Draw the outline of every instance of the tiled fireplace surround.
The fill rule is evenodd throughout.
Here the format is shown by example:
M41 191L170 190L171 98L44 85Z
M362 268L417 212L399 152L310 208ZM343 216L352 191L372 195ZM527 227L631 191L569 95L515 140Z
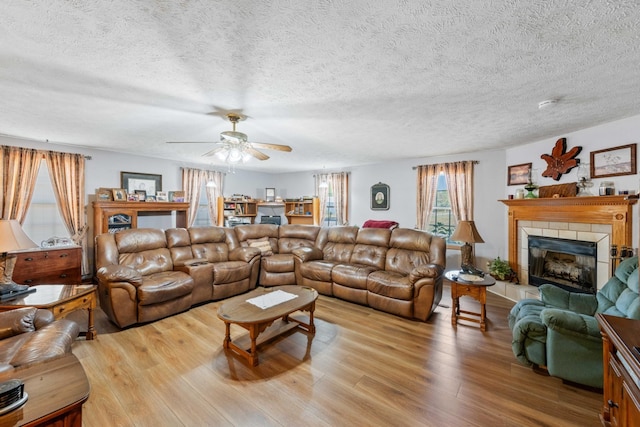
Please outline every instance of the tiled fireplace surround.
M521 285L499 282L493 287L492 291L515 301L525 298L538 298L537 287L528 285L528 236L533 235L593 242L597 242L597 285L599 289L605 284L611 273L610 248L611 244L631 246L632 205L638 200L625 200L625 196L597 196L595 197L579 197L514 200L501 200L509 209L508 215L509 227L509 253L508 258L513 269L518 272Z

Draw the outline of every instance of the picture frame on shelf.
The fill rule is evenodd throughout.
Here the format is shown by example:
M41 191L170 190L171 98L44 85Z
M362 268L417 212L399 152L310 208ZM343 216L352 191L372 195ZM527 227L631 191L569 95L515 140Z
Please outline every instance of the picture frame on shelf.
M169 194L169 202L174 202L178 203L185 202L185 192L183 191L170 191Z
M147 196L147 194L146 190L134 190L134 195L135 193L138 197L138 201L145 201Z
M129 172L121 172L121 187L125 189L129 193L133 193L137 190L145 190L147 194L154 194L158 191L162 191L162 175L157 174L153 174Z
M111 188L99 188L96 192L96 199L99 201L113 201L113 189Z
M154 195L146 195L146 197L145 201L148 202L156 202L156 196Z
M390 187L386 184L379 182L378 184L374 184L371 188L371 210L388 210L390 206Z
M275 188L265 188L265 198L266 202L274 202L275 200Z
M161 202L168 202L168 196L167 192L163 191L157 191L156 194L156 201Z
M590 170L591 178L599 178L628 175L634 175L637 173L636 156L637 143L625 145L590 152Z
M532 163L524 163L520 164L508 166L508 172L507 176L508 180L507 186L517 185L524 185L528 183L530 170L532 169Z
M116 188L112 189L113 199L115 201L126 201L127 199L127 193L125 189L121 188L115 189Z
M127 196L127 201L131 202L135 202L139 201L139 195L135 193L128 193Z

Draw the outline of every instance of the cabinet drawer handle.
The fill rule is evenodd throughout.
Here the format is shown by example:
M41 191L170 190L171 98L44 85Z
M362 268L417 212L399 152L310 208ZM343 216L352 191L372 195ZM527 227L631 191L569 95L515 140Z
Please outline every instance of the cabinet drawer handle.
M69 255L65 253L66 254L61 254L60 257L61 258L67 257Z
M615 408L619 408L619 405L611 400L610 398L608 401L607 399L607 403L609 407Z
M59 276L61 278L66 278L67 276L68 275L64 273Z
M33 282L33 279L26 279L28 280L24 280L24 284L29 284Z
M32 257L28 257L23 260L27 261L33 261L33 258Z

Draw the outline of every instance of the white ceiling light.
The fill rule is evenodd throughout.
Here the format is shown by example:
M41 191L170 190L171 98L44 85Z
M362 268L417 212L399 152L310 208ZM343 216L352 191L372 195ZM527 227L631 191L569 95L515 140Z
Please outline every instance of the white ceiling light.
M555 99L548 99L550 100L546 100L539 102L538 107L540 109L544 109L552 107L556 105L558 101Z

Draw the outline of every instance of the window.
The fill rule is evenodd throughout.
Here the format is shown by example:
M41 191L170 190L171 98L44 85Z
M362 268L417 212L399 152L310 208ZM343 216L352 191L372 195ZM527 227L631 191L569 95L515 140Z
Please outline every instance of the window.
M30 206L29 207L23 225L23 230L35 243L39 244L43 241L51 237L70 237L67 229L63 221L58 208L46 161L42 160L38 171L38 175Z
M332 185L330 182L327 182L328 188L327 198L326 205L324 220L324 224L322 225L329 226L337 226L337 217L335 201Z
M201 191L200 198L195 220L192 226L195 227L200 227L216 225L215 220L211 220L209 216L209 212L208 201L206 193L206 188L203 184Z
M453 243L448 239L453 233L457 225L457 221L452 213L449 195L447 188L445 175L442 171L438 176L436 197L435 197L433 209L428 219L428 231L446 239L448 243Z

